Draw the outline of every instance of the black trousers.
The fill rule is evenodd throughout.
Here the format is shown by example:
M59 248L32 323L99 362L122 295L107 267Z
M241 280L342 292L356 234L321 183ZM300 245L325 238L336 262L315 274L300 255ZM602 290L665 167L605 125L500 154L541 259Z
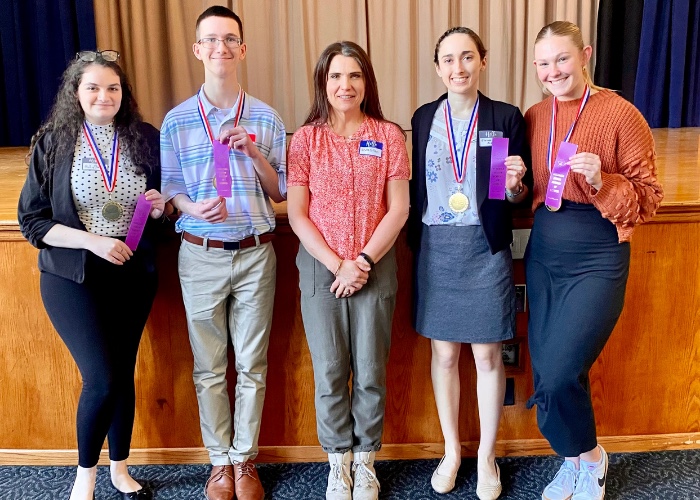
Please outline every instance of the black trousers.
M41 273L40 285L43 302L50 319L78 366L83 384L77 411L77 431L80 466L88 468L96 466L105 437L108 436L110 460L126 460L129 454L135 409L134 373L138 346L157 290L157 275L140 261L137 252L124 266L114 265L92 254L88 255L85 281L81 284L45 272Z
M602 351L622 311L629 268L630 243L618 243L616 227L591 205L565 202L559 212L549 212L542 206L536 210L534 223L525 257L526 281L530 308L528 338L533 371L535 392L528 402L528 407L537 406L537 419L540 430L555 452L564 456L574 457L595 448L597 444L596 428L588 375L591 367Z

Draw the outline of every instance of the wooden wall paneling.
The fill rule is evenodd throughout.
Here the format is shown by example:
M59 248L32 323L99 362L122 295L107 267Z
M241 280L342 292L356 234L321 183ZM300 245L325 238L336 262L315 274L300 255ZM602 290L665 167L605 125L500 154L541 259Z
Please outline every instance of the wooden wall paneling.
M65 425L74 420L80 388L78 371L73 363L69 353L54 330L43 308L39 290L39 272L36 266L38 252L26 242L0 241L0 305L0 323L2 330L0 337L0 402L0 448L44 448L63 449L76 447L75 425Z
M268 355L268 384L260 438L260 445L280 445L284 446L307 445L317 445L314 400L314 383L311 359L306 340L300 310L300 294L298 284L298 273L295 261L299 243L285 220L284 224L279 224L274 242L277 258L277 284L275 308Z
M700 447L700 263L695 249L700 238L700 190L697 183L700 161L697 146L698 128L681 132L654 132L661 156L658 163L662 182L680 175L694 186L695 199L683 183L668 182L664 204L653 223L638 227L631 241L632 258L625 308L608 344L590 375L600 440L612 451ZM16 202L26 171L23 161L25 148L0 149L0 303L0 402L0 463L75 463L75 414L81 378L65 346L53 329L41 302L36 250L23 240L16 223ZM194 463L207 461L200 437L197 401L192 380L192 360L177 273L178 236L171 232L159 250L159 291L143 337L136 370L137 408L131 463ZM323 460L316 436L313 375L299 307L298 273L295 264L298 242L286 220L284 205L280 205L275 246L278 261L276 302L270 342L268 384L260 444L262 461ZM440 457L442 439L430 381L430 342L412 330L412 257L402 232L397 243L399 286L388 371L386 420L382 458ZM525 402L532 391L526 336L526 316L517 316L521 366L506 372L515 379L516 405L505 408L499 436L498 454L549 453L537 429L535 410L525 410ZM476 376L470 349L465 346L460 364L461 380L460 430L465 454L473 454L479 441L475 388ZM517 213L516 227L527 227L532 217L527 211ZM524 283L522 261L515 261L516 283ZM675 162L665 146L669 140L680 153ZM229 390L233 390L235 375L232 364L229 371Z
M193 361L187 331L186 321L177 271L177 253L179 238L172 232L159 249L158 261L159 273L159 289L140 346L136 372L137 407L132 444L133 448L201 447L202 443L198 425L198 407L192 377Z
M700 261L695 247L700 238L700 223L685 224L657 224L643 225L636 230L631 242L632 260L624 310L607 346L592 371L591 379L594 403L600 434L623 434L627 435L690 432L698 431L698 409L700 357L698 350L700 338Z

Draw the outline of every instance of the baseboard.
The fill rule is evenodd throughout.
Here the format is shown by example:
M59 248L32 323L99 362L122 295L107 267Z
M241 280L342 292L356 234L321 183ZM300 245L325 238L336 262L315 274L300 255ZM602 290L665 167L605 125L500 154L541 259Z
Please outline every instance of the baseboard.
M603 445L608 452L639 452L694 449L700 449L700 433L667 434L599 437L599 443ZM132 449L129 459L129 465L164 464L186 464L209 463L208 454L204 448L151 448L149 449ZM0 449L0 466L19 465L52 466L73 465L77 463L77 450L40 450ZM318 462L327 460L327 456L319 446L261 446L256 462L264 463ZM443 445L439 443L427 443L423 444L385 444L376 459L383 460L412 459L439 459L443 453ZM553 455L547 441L543 439L498 441L497 446L497 456ZM479 442L471 441L462 443L462 455L469 457L476 456ZM99 465L107 465L109 461L106 450L101 455Z

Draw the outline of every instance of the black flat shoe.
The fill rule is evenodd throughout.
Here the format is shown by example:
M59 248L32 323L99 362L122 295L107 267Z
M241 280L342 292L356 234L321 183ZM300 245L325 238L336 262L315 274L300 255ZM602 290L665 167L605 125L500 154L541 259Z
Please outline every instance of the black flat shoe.
M137 491L128 493L120 492L121 498L125 500L152 500L152 494L149 489L143 488Z
M142 488L136 491L126 493L119 490L113 485L112 485L114 489L118 492L123 500L151 500L153 496L151 490L143 486Z

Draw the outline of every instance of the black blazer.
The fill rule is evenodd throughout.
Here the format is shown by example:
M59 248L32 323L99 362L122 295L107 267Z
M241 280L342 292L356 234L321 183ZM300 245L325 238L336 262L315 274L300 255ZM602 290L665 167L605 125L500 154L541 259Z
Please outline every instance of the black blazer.
M509 201L488 199L490 173L491 147L479 147L478 131L483 130L503 131L503 137L509 138L509 155L520 155L528 169L522 182L532 191L532 177L529 147L527 142L525 121L521 112L517 107L498 101L493 101L479 92L479 112L477 128L476 177L476 201L479 218L492 255L509 246L512 241L512 222L511 209L513 205ZM419 250L423 223L421 219L427 202L427 195L425 165L427 144L434 115L443 100L447 98L447 94L443 94L438 100L424 105L417 109L412 118L412 177L410 183L410 193L411 203L407 228L409 246L415 251Z
M45 244L42 239L54 225L61 224L71 228L87 231L80 220L73 200L70 182L71 171L73 163L73 147L60 157L56 157L53 167L45 171L45 156L52 139L49 132L38 140L33 151L26 180L20 195L18 207L18 219L21 232L32 245L40 249L38 261L39 269L82 284L85 278L85 266L88 250L53 247ZM141 164L146 172L151 172L147 176L147 189L160 189L161 182L159 144L159 131L149 124L141 123L140 132L145 138L151 150L154 164L148 165ZM155 240L159 222L149 218L137 252L147 271L155 271ZM132 162L138 165L142 159L132 158ZM45 184L43 181L45 175L49 175Z

